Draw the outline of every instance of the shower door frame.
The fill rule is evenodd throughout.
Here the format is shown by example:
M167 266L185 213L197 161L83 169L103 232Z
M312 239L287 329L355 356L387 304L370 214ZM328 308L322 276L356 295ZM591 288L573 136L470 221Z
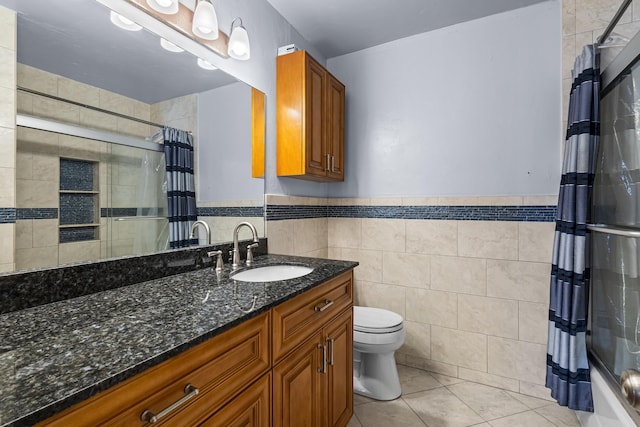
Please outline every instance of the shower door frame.
M600 100L625 77L626 72L630 70L636 63L640 62L640 32L638 32L604 70L600 73L601 81ZM588 318L587 343L588 357L593 366L598 368L598 372L602 375L616 397L634 422L640 426L640 411L632 407L622 395L618 381L609 371L604 364L592 350L592 308L593 298L590 297L593 293L591 288L593 283L590 284L589 314ZM590 230L597 226L589 225ZM595 251L591 250L592 255ZM614 232L610 234L618 234ZM589 244L593 244L593 240Z

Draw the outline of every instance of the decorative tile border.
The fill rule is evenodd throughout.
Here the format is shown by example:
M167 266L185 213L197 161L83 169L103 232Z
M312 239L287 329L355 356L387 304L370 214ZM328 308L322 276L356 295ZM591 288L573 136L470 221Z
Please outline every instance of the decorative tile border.
M57 208L16 208L16 220L29 220L52 219L57 219L59 215Z
M232 207L197 207L197 215L204 217L263 217L264 213L264 206L234 206Z
M329 217L336 218L365 218L443 220L478 221L507 221L530 222L555 222L557 206L419 206L311 206L267 205L267 221Z
M14 224L16 221L16 208L0 208L0 224Z

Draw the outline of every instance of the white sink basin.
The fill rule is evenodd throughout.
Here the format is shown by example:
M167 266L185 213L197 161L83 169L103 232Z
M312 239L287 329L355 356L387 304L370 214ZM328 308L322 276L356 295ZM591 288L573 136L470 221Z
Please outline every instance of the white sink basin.
M231 278L235 280L249 282L265 282L286 280L300 277L310 273L314 270L308 267L296 265L273 265L269 266L259 267L232 274Z

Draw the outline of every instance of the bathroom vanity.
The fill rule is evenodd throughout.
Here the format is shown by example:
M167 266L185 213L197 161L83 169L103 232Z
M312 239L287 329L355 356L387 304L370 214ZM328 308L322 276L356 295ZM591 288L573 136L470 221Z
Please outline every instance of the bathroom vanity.
M0 326L8 335L0 346L0 380L3 384L0 397L0 425L50 425L54 426L133 425L161 424L166 425L345 426L352 416L352 330L353 262L271 255L256 257L255 267L284 263L312 267L312 272L299 278L269 282L240 282L231 278L229 265L218 275L211 267L0 315Z

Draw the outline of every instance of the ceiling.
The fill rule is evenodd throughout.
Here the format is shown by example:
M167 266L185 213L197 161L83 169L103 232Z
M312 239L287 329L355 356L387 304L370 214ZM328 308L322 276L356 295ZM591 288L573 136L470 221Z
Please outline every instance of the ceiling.
M267 0L302 36L328 58L338 56L409 36L542 2L548 0L321 0Z

